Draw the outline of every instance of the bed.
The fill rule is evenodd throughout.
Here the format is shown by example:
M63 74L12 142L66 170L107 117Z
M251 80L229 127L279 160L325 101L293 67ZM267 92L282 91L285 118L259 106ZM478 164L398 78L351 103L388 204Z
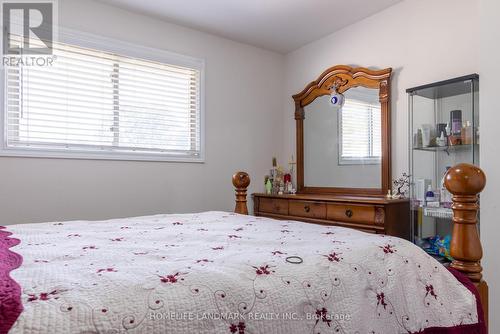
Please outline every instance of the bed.
M473 166L458 166L450 171L448 185L455 194L455 227L452 252L455 257L454 268L447 269L410 242L394 237L370 234L342 227L317 225L249 216L246 206L246 189L249 183L248 174L239 172L232 178L237 191L235 213L210 212L139 217L101 221L79 221L13 225L0 229L0 333L239 333L486 333L483 311L486 287L480 276L479 259L471 259L467 249L476 247L475 221L477 194L484 186L484 174Z

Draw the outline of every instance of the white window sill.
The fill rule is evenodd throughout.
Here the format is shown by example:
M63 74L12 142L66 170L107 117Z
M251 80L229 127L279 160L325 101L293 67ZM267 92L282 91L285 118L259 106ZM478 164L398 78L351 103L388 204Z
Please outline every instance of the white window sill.
M0 157L16 157L35 158L68 159L101 160L135 161L175 162L194 163L204 163L205 161L204 157L188 157L167 155L147 153L135 153L113 152L103 152L71 151L48 150L9 148L0 149Z
M355 158L351 159L347 158L340 158L339 161L339 165L366 165L377 165L381 164L381 159L365 158L366 159L361 158L359 159Z

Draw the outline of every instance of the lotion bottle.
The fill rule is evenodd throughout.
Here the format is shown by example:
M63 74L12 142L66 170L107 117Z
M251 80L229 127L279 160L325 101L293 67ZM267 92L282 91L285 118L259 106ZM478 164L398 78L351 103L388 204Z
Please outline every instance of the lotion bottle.
M433 202L435 199L434 192L432 190L432 186L430 185L428 185L428 188L425 197L426 202Z

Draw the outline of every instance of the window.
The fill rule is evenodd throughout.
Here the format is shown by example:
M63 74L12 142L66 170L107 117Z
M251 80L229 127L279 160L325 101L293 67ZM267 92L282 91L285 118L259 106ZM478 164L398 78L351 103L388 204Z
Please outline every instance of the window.
M340 136L339 164L370 164L379 163L381 159L381 109L379 104L363 102L363 101L351 99L347 99L339 115Z
M13 152L17 155L68 157L85 157L111 159L203 161L202 143L201 82L203 65L202 61L193 61L191 66L177 65L173 62L159 62L64 43L54 43L54 53L57 57L53 66L22 66L5 68L4 124L3 153ZM145 55L158 54L163 51L153 52L149 48Z

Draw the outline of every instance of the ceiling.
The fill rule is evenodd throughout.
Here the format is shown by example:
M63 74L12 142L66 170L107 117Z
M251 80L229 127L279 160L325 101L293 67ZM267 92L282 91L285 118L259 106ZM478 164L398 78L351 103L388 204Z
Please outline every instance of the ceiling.
M290 52L308 43L320 38L378 12L402 0L161 0L100 0L100 1L129 10L156 17L174 23L210 33L251 45L282 53Z

